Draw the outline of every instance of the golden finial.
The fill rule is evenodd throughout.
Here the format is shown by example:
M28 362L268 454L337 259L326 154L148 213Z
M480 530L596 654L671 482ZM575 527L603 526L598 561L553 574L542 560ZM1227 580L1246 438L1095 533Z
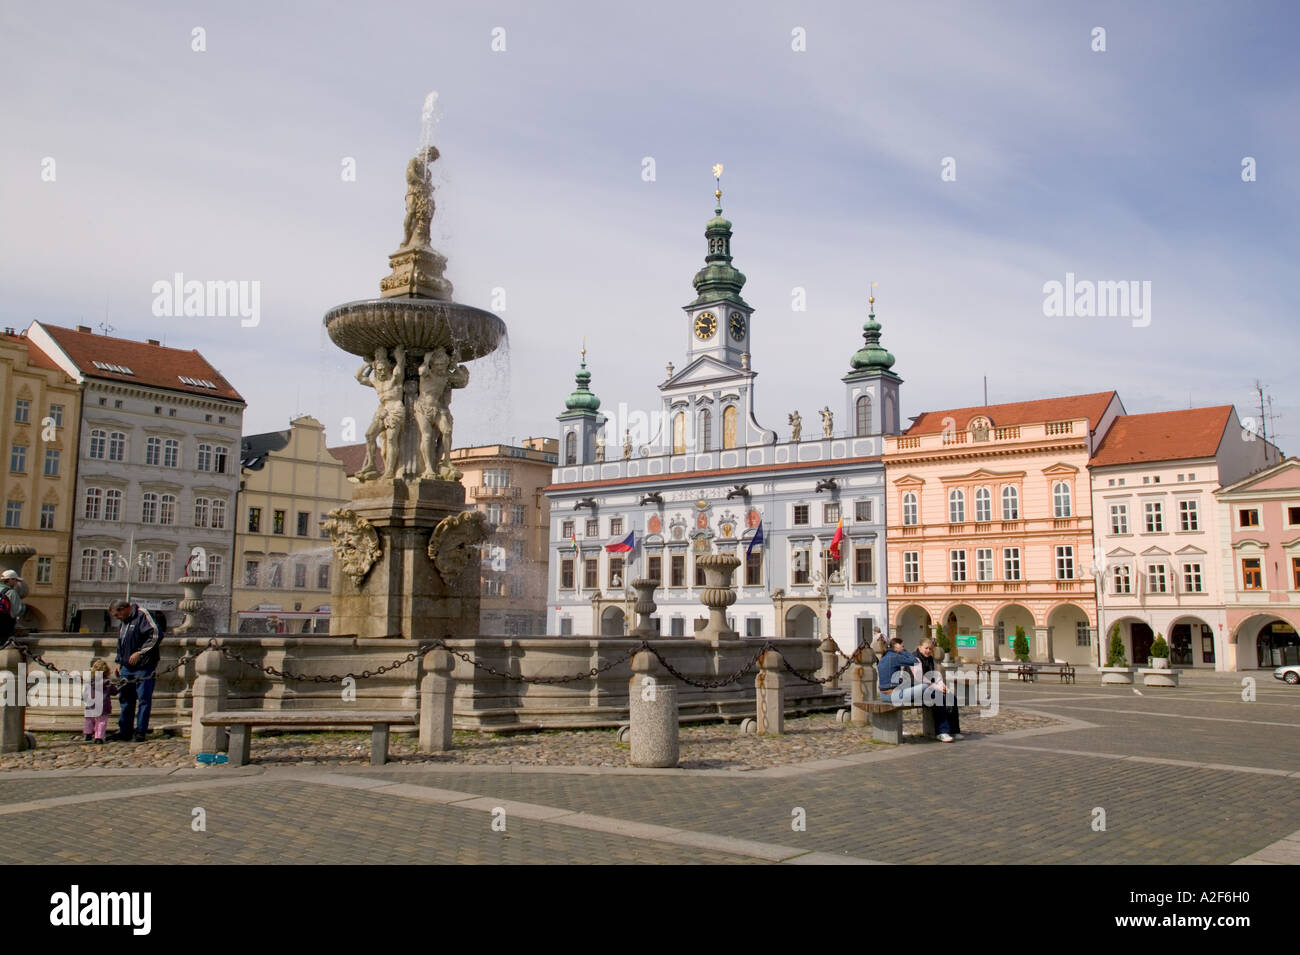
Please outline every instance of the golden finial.
M721 212L721 201L720 178L723 172L723 166L720 162L713 165L713 174L715 178L716 185L715 194L715 198L718 207L717 211Z
M873 306L875 301L874 294L869 294L869 298L868 300L869 304ZM873 280L870 284L871 289L874 289L879 283Z
M585 367L585 357L587 352L586 345L586 341L584 336L582 347L580 351L581 356L582 360L582 363Z

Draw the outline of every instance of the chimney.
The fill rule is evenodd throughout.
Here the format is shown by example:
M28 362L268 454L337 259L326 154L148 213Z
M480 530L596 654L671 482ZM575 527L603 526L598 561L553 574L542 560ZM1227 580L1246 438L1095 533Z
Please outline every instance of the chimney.
M159 346L161 341L154 339L147 339L146 342L147 344L155 346Z
M76 331L83 333L91 333L91 329L89 326L80 325L76 326Z

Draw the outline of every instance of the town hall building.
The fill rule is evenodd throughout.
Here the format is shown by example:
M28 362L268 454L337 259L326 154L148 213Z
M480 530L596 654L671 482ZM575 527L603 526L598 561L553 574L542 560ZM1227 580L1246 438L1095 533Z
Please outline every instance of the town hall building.
M755 413L754 310L741 296L746 277L731 264L732 223L722 217L720 191L715 215L706 225L706 265L694 276L695 298L682 309L690 344L680 369L670 364L659 388L660 426L636 437L601 414L585 355L560 420L559 460L546 493L551 502L547 632L568 635L621 635L634 625L632 578L660 580L654 624L661 636L691 636L708 612L699 600L705 577L695 558L712 553L734 553L742 562L733 580L738 600L728 609L729 624L739 636L808 637L830 634L847 653L886 622L885 497L882 439L899 432L899 377L892 369L895 357L882 347L872 304L861 349L850 358L839 414L827 405L815 427L792 414L789 431L782 435L758 422ZM840 522L844 531L837 558L830 551Z

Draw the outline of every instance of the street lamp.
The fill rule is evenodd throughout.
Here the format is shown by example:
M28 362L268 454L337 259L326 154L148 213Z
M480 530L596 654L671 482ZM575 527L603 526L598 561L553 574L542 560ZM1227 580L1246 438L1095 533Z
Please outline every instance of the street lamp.
M1096 590L1098 627L1096 640L1097 646L1097 665L1099 669L1103 666L1102 645L1103 636L1105 632L1104 619L1104 604L1105 574L1107 563L1106 554L1104 550L1094 551L1094 558L1089 568L1090 573L1096 581Z

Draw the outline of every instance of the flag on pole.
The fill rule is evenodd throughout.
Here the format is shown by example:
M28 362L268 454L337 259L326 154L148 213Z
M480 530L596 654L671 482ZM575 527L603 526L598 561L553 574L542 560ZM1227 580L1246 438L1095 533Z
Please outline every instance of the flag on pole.
M605 548L606 552L611 553L626 553L634 550L634 531L629 531L628 535L621 541L611 544L607 544Z
M579 549L576 540L576 533L571 533L571 537L570 546L572 550L576 555Z
M762 526L761 521L757 527L756 531L749 543L746 552L746 558L748 558L756 546L761 547L764 541Z
M840 559L840 544L843 538L843 523L841 518L838 524L830 545L829 550L830 555L836 559Z

